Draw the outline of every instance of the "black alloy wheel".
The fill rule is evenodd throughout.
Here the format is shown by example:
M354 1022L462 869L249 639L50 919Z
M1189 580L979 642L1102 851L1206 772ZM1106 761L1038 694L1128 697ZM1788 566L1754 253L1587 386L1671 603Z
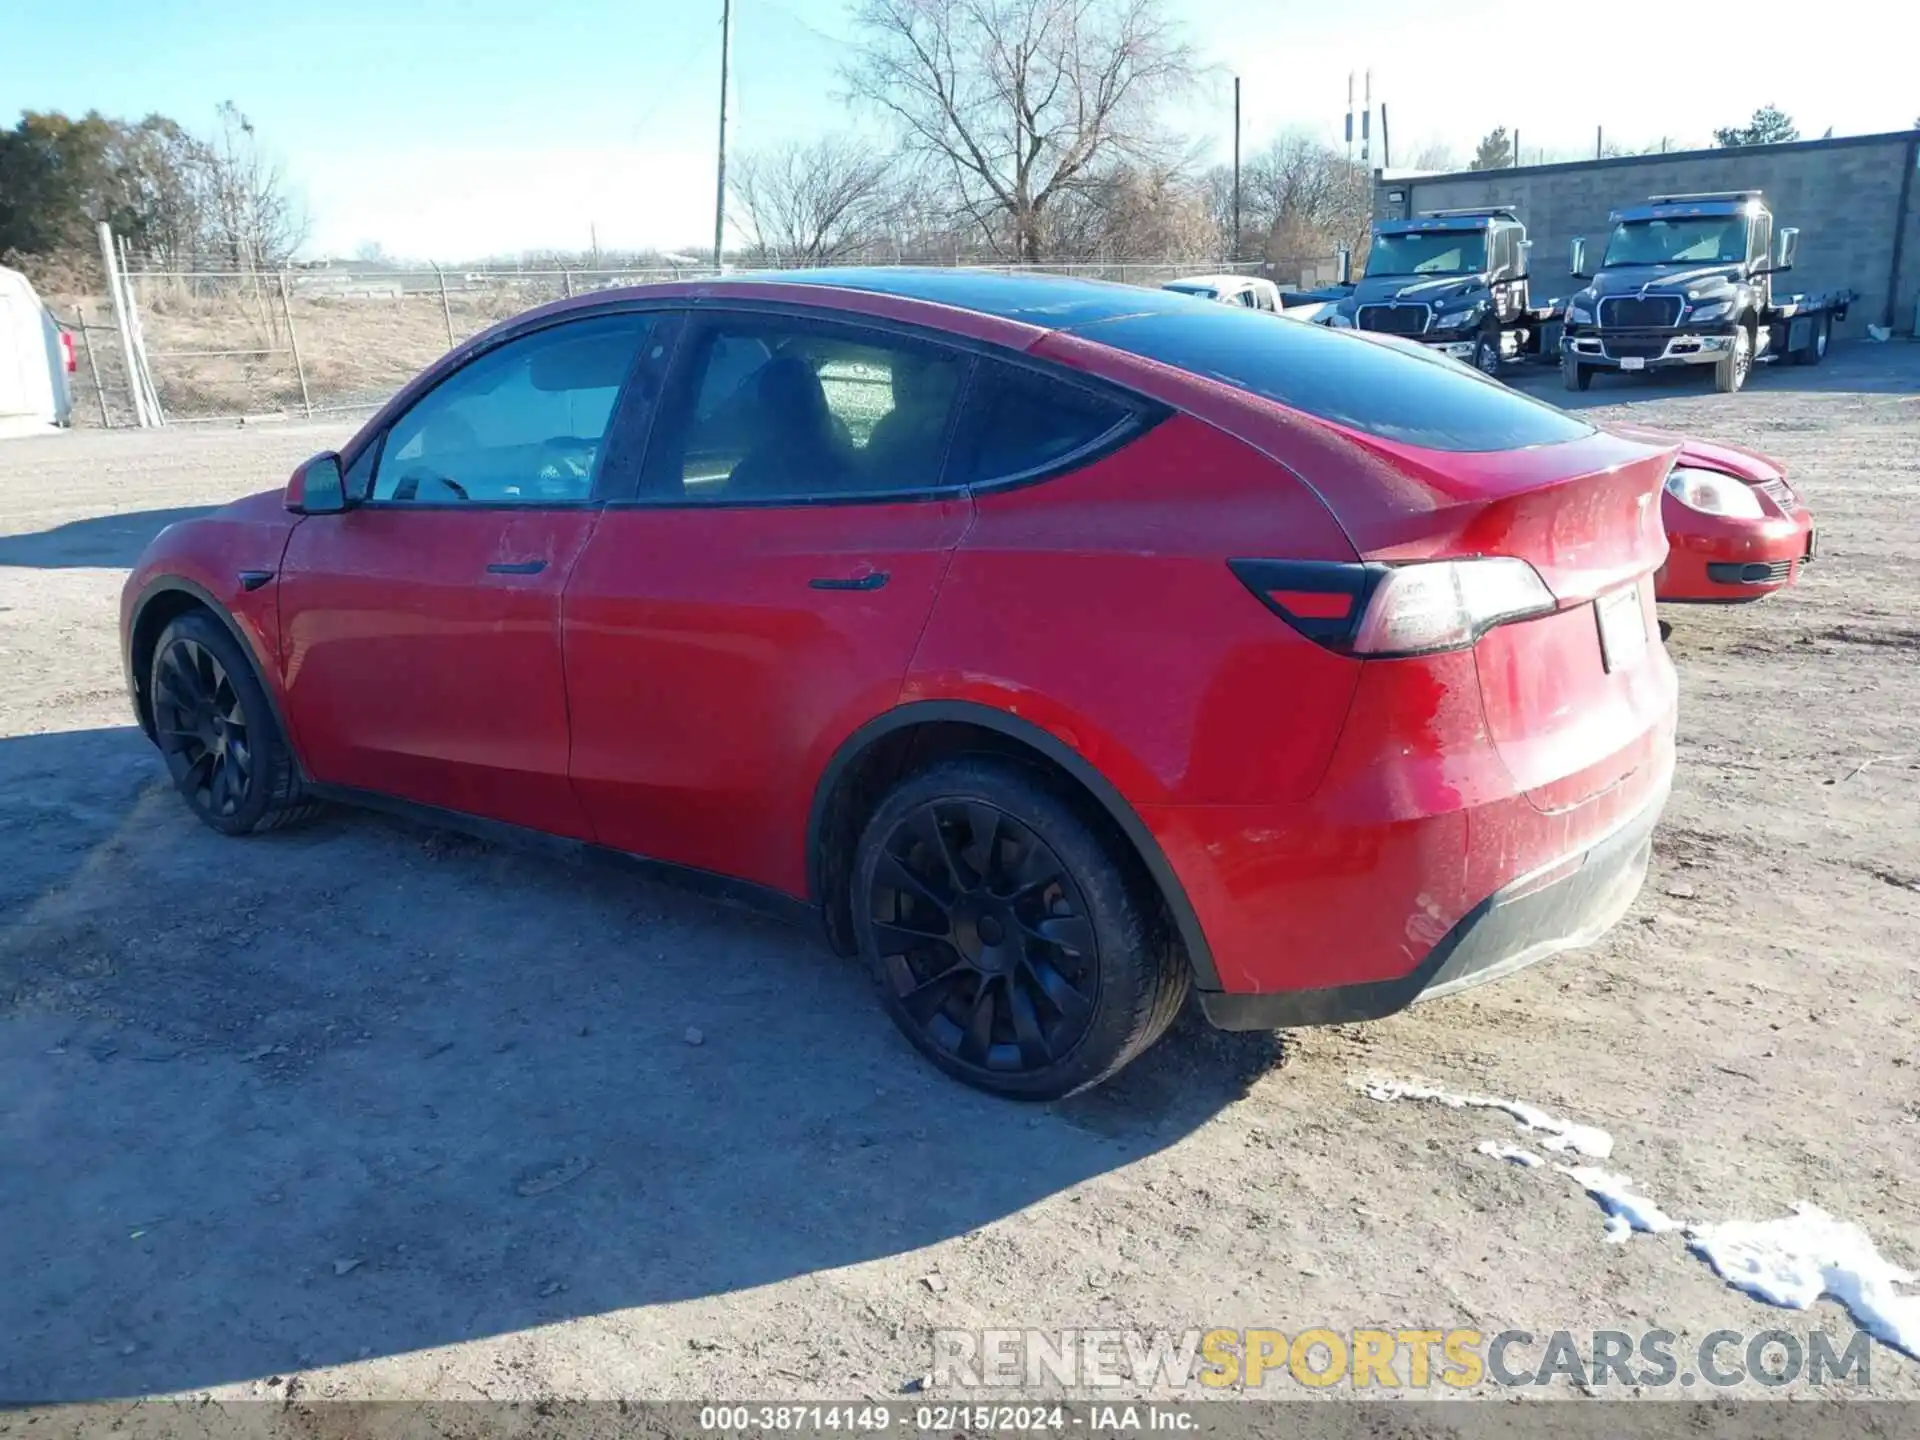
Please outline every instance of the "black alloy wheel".
M989 1091L1026 1098L1054 1098L1100 1081L1145 1049L1169 1026L1188 990L1188 966L1158 921L1157 896L1149 904L1114 852L1112 838L1097 833L1049 779L1016 763L971 757L943 763L905 780L880 804L861 841L855 867L854 916L863 954L876 974L888 1012L919 1049L947 1072Z
M210 818L231 820L239 815L256 785L255 758L246 711L231 675L219 657L193 637L174 636L157 657L154 672L153 710L157 739L177 788L194 808Z
M1057 854L1031 830L992 805L979 801L932 801L906 814L885 841L876 876L873 928L894 997L934 1044L967 1066L990 1070L1042 1070L1064 1058L1085 1035L1098 994L1097 946L1084 898Z
M153 734L175 786L199 819L222 834L240 835L283 827L308 819L322 807L304 792L298 769L245 648L220 620L207 611L189 611L170 622L157 641L149 667L147 692Z

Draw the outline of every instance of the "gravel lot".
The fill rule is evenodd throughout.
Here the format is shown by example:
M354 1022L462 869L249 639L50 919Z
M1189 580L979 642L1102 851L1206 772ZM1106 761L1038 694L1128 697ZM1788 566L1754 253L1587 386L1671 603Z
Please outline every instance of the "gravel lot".
M892 1397L927 1369L934 1326L1643 1329L1853 1328L1831 1302L1802 1316L1730 1291L1670 1233L1605 1245L1599 1208L1569 1179L1476 1155L1480 1139L1521 1139L1500 1116L1370 1100L1354 1084L1377 1072L1514 1097L1613 1132L1612 1162L1681 1219L1770 1218L1804 1198L1864 1227L1891 1260L1920 1267L1920 346L1847 347L1819 371L1762 371L1744 396L1716 397L1691 380L1563 395L1548 375L1526 383L1593 412L1757 445L1785 459L1821 522L1822 559L1798 589L1752 608L1671 610L1685 708L1679 777L1646 892L1623 925L1593 950L1382 1023L1279 1037L1215 1035L1195 1020L1103 1092L1039 1110L992 1101L942 1080L895 1035L858 972L801 933L619 874L555 863L358 813L245 843L220 839L191 820L126 714L114 624L123 570L162 523L270 484L344 431L323 428L84 433L0 445L0 1236L0 1400L186 1393L448 1397ZM1920 1397L1920 1365L1876 1347L1873 1393Z

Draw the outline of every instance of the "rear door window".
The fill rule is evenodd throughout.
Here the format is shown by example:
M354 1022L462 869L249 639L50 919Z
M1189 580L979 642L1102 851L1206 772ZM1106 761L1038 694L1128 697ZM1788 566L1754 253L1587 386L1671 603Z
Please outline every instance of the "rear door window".
M799 319L717 316L694 336L679 398L666 401L649 455L640 499L673 504L789 503L926 492L958 483L944 477L953 414L972 359L943 346L862 328Z
M953 477L972 486L1032 477L1068 466L1114 442L1140 423L1141 412L1116 398L1025 367L983 359L977 369L955 447Z
M1188 371L1351 429L1430 449L1465 452L1508 450L1575 440L1594 433L1590 425L1413 343L1372 339L1311 324L1274 325L1233 307L1219 306L1182 313L1146 314L1097 322L1075 330L1086 339Z

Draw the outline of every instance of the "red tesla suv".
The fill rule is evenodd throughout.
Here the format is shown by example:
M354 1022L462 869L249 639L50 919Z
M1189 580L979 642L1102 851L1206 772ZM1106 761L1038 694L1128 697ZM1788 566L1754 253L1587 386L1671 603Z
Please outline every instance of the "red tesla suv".
M1112 1075L1166 1030L1191 988L1216 1026L1261 1029L1371 1018L1596 938L1640 887L1673 766L1676 677L1655 631L1652 578L1667 553L1659 500L1677 445L1617 437L1440 359L1161 291L941 270L846 270L610 291L535 310L465 343L407 386L342 449L305 463L286 484L157 536L125 588L122 635L134 708L191 808L225 834L270 829L330 800L399 807L465 827L634 857L718 890L817 915L835 949L863 957L893 1018L927 1057L960 1079L1012 1096L1057 1097Z

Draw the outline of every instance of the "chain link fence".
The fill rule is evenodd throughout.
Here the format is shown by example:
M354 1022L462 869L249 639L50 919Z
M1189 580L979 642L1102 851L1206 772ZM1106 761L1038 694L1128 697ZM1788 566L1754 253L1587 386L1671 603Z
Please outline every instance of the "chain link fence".
M329 267L258 273L131 271L126 277L145 343L148 366L167 423L347 416L371 412L443 352L502 320L555 300L596 291L714 274L698 269L402 270ZM125 352L108 304L61 305L59 317L76 335L79 364L73 410L76 425L130 426L137 423ZM995 272L1067 275L1152 287L1196 270L1193 263L1153 263L967 267Z

